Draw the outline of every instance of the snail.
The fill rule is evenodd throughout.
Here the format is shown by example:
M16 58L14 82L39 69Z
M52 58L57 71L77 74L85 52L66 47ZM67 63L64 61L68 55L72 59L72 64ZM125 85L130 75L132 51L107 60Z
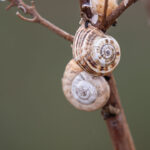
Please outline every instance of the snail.
M104 14L105 0L89 0L89 2L84 4L83 3L82 10L83 8L83 13L86 13L87 10L89 14L86 14L87 19L94 24L96 24L99 19L100 23L102 20L102 18ZM106 16L110 15L114 9L115 10L118 6L118 0L108 0L108 6Z
M82 24L77 31L75 35L72 48L73 50L73 56L78 65L84 70L94 75L98 76L102 76L107 75L113 71L116 67L118 64L120 60L120 55L121 55L120 51L120 47L118 43L114 38L110 36L105 34L101 31L91 25L87 28Z
M76 108L80 110L89 111L94 111L98 109L103 107L107 102L110 96L110 89L108 84L106 80L102 76L98 76L96 77L82 70L73 59L67 64L62 81L63 91L68 101Z

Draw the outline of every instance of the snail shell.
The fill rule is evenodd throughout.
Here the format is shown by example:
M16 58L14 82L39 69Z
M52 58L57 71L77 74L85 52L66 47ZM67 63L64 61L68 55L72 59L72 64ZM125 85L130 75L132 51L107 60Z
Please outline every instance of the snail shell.
M94 24L98 21L94 20L97 18L97 20L100 19L98 20L102 20L103 15L104 11L105 4L105 0L90 0L90 8L93 15L94 13L92 20L94 21L92 21ZM115 10L118 6L118 4L117 0L109 0L108 3L107 13L106 16L110 15L114 9Z
M118 64L120 60L120 47L117 41L112 37L108 35L106 35L101 31L94 27L90 25L88 26L90 27L86 28L82 24L77 31L75 35L74 41L73 44L73 55L75 60L80 67L84 70L94 75L98 75L96 76L102 75L106 75L110 73L115 69Z
M110 94L110 89L108 84L104 78L99 76L97 77L94 76L82 70L76 63L73 59L67 64L62 81L63 89L65 95L68 101L75 107L80 110L89 111L93 111L103 107L105 105L109 98Z

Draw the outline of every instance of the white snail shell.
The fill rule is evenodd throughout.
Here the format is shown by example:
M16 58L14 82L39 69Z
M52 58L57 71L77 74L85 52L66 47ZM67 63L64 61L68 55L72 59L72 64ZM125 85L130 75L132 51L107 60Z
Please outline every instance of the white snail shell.
M90 0L90 7L91 11L93 14L92 22L95 24L97 21L95 20L96 18L102 20L103 15L104 11L105 4L105 0ZM107 13L106 16L110 15L114 9L115 10L118 6L118 4L117 0L109 0L108 3Z
M112 37L108 35L106 35L101 31L94 27L90 25L88 26L90 27L86 28L82 24L77 31L75 35L74 41L73 44L73 55L75 60L80 67L84 70L94 75L106 75L110 73L115 69L118 64L120 60L120 47L117 41Z
M109 86L107 82L104 78L99 76L97 77L94 76L82 70L76 63L73 59L67 64L62 81L63 86L63 90L66 97L69 102L75 107L80 110L89 111L93 111L103 107L106 103L108 101L110 94L110 90Z

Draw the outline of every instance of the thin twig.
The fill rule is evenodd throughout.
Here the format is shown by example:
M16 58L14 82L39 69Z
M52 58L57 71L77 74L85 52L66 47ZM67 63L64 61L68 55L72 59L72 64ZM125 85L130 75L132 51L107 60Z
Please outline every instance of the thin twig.
M31 6L28 5L23 2L23 0L8 0L10 3L10 5L6 8L7 10L11 8L12 7L17 6L18 8L18 9L22 10L24 14L28 14L32 16L32 18L29 18L25 17L18 12L20 11L17 11L16 15L21 19L25 21L34 23L38 23L45 26L46 27L53 31L60 36L69 41L72 42L74 37L70 34L61 29L55 25L53 24L49 21L45 19L40 15L36 9L35 4L32 0L31 5Z
M148 23L150 26L150 0L142 0L142 2L143 2L147 12L148 18Z
M138 0L127 0L129 1L125 0L123 0L117 8L107 17L106 21L105 30L107 30L116 20L126 9L137 1ZM128 2L126 4L126 1Z
M104 9L104 11L102 21L102 26L105 26L107 13L108 5L108 1L110 0L105 0Z

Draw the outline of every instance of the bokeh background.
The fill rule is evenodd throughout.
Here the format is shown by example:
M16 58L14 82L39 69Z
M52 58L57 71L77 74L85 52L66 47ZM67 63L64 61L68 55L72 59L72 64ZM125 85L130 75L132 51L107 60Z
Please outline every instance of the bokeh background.
M16 7L7 12L4 9L8 3L1 2L0 5L0 150L61 150L111 150L112 146L107 129L99 111L89 113L77 110L67 102L63 94L61 86L61 79L66 65L72 57L71 47L69 42L56 35L41 25L24 22L16 17ZM122 51L122 58L119 66L114 72L122 101L137 149L138 150L150 149L150 114L150 85L150 34L150 26L148 26L146 14L142 4L139 2L131 7L119 18L117 27L113 27L107 32L117 39L120 44ZM80 17L78 1L70 0L36 0L36 5L38 10L43 16L70 33L74 34L79 25L78 24Z

